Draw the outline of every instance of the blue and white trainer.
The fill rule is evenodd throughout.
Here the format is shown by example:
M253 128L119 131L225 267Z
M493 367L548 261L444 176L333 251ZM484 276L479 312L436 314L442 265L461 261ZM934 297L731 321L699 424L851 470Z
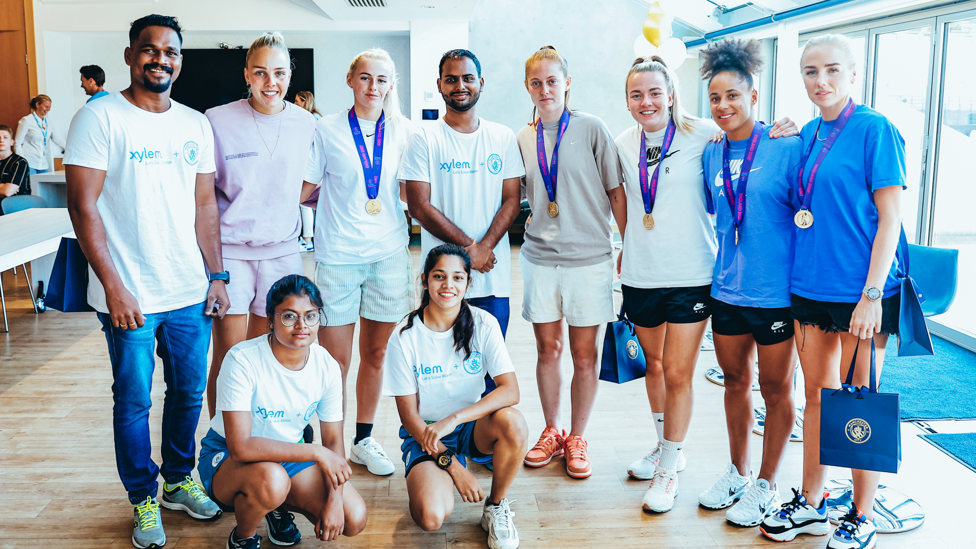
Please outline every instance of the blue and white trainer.
M163 494L159 503L165 508L171 510L181 510L186 512L192 517L199 520L210 520L219 517L222 513L220 507L210 499L201 485L195 481L188 475L183 481L173 486L164 482L163 487Z
M779 510L782 502L778 492L766 479L758 478L747 493L732 507L726 513L726 521L741 527L753 527L758 525L769 515Z
M278 508L269 513L265 517L267 528L268 538L274 544L280 546L290 546L294 545L300 541L302 536L294 521L294 515L284 509Z
M820 507L816 508L808 504L804 496L793 488L794 497L791 501L783 504L778 511L772 514L763 521L759 530L767 537L775 541L790 541L800 534L806 534L820 536L827 535L830 531L825 497L822 501Z
M723 509L731 506L746 494L752 487L753 483L750 476L741 476L733 464L729 463L721 477L711 487L700 493L698 498L700 506L713 510Z
M864 515L852 504L851 511L842 518L840 524L833 534L827 545L827 549L871 549L875 547L877 542L877 531L873 521L868 521Z
M137 549L158 549L165 545L166 539L161 520L159 505L154 499L148 496L145 501L134 506L134 529L131 541Z
M262 536L256 534L249 538L241 538L236 535L236 527L230 534L226 545L226 549L260 549Z

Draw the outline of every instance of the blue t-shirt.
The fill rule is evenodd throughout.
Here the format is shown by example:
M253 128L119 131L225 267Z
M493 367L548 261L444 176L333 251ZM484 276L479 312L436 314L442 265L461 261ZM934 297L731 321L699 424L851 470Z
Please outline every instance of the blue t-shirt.
M765 127L750 173L746 193L745 215L739 230L740 243L736 247L733 216L724 187L722 171L724 142L708 144L703 155L703 172L714 202L719 249L713 274L711 297L733 305L763 308L778 308L791 306L790 281L794 249L795 182L802 154L802 141L799 137L769 138L770 127ZM750 140L730 141L730 167L733 189L738 185L740 170Z
M895 126L876 110L858 104L856 110L823 162L815 179L810 207L815 220L811 228L797 230L796 249L791 278L792 292L805 298L822 301L852 303L859 301L867 277L873 244L878 228L878 214L873 192L885 187L898 186L905 188L906 166L904 140ZM818 117L805 125L801 133L805 150L815 141L818 123L820 139L826 139L835 122L827 122ZM895 258L883 288L885 297L897 294L900 289ZM820 150L818 139L804 167L804 179L810 171Z
M109 92L108 92L104 90L100 90L90 97L86 102L87 103L99 98L104 97L109 95Z

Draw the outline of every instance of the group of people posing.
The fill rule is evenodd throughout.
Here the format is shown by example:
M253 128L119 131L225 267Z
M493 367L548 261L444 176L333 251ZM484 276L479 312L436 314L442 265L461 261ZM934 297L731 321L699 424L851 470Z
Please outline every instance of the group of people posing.
M322 541L363 531L369 510L350 480L342 431L355 324L359 322L356 422L349 459L376 475L390 475L396 467L371 433L380 395L395 396L411 517L424 530L437 530L453 511L455 489L466 503L485 501L482 521L491 549L519 547L508 492L522 466L545 467L558 457L572 479L592 475L585 435L596 393L600 326L614 319L614 270L623 282L623 310L633 323L647 363L646 388L658 441L627 472L651 483L641 503L647 512L667 512L675 503L692 409L692 377L708 318L725 378L731 464L698 502L742 526L756 526L776 541L829 533L818 452L820 388L840 386L841 364L850 364L858 339L876 338L879 368L887 336L897 330L896 247L900 220L898 190L905 186L904 141L887 119L850 98L856 63L846 38L829 35L809 41L800 62L809 97L823 114L798 132L788 119L769 127L756 120L754 76L763 62L757 42L729 40L705 49L703 71L713 121L691 117L680 106L675 74L658 58L636 60L625 77L626 106L637 124L614 138L600 118L569 108L571 80L566 59L548 45L525 62L525 85L534 107L531 123L516 132L476 116L483 82L479 60L470 50L449 50L440 60L438 88L447 106L443 120L414 126L399 111L396 67L386 51L371 49L353 58L345 79L355 98L352 108L320 119L285 99L291 75L289 54L281 34L267 32L251 45L244 70L250 97L198 113L168 99L181 67L181 30L176 18L154 15L133 22L125 54L132 85L82 108L71 123L65 160L70 215L91 269L89 299L105 331L114 377L114 428L118 470L135 511L134 546L161 547L165 542L159 505L208 520L234 509L238 523L226 541L229 549L259 548L258 525L264 520L271 543L291 546L301 538L292 512L306 516ZM525 197L533 211L518 258L524 282L523 317L533 325L538 351L536 370L545 423L536 446L529 447L529 425L515 408L521 393L504 340L509 321L512 255L507 233ZM806 380L803 489L781 502L776 474L794 422L792 378L798 355ZM854 470L855 506L826 544L830 549L874 547L876 537L871 515L878 474ZM166 378L161 467L152 461L148 421L154 352L161 357ZM754 476L748 442L753 365L758 357L760 386L768 409L761 466ZM301 276L299 206L318 190L313 279ZM562 429L562 356L567 331L573 366L569 430ZM421 297L416 301L407 215L422 226ZM200 447L197 483L194 434L206 389L211 426ZM488 495L467 468L467 458L493 470ZM624 242L614 263L611 215ZM318 417L320 444L312 444L311 417Z

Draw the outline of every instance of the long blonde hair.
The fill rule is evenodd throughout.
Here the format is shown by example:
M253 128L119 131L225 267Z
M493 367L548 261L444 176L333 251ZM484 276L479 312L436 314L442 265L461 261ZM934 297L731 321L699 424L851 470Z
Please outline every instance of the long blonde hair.
M664 74L668 89L668 93L672 100L670 115L676 126L680 131L693 132L694 123L699 119L689 114L680 106L677 77L672 70L668 68L663 59L658 56L653 56L649 59L639 58L635 59L627 75L625 83L625 96L629 97L628 85L630 77L635 74L653 72Z
M314 114L317 114L321 116L321 114L315 106L315 101L312 92L308 91L301 91L296 93L296 99L302 99L304 103L304 109L305 109Z
M810 39L805 45L800 57L800 67L802 73L803 59L809 50L815 47L825 45L832 45L838 48L849 70L856 70L856 58L849 38L843 35L835 34L826 34Z
M351 77L355 72L357 64L364 59L369 59L381 61L389 64L392 72L391 77L393 84L383 100L383 110L386 123L389 126L398 125L406 120L402 112L398 94L399 85L399 80L394 61L387 51L379 48L371 48L357 55L350 64L347 74L347 79Z
M530 67L545 60L552 60L558 62L562 71L564 79L569 77L568 62L552 45L546 45L539 49L528 58L525 63L525 78L527 83ZM567 86L564 97L564 109L569 110L571 91ZM531 123L534 124L537 117L537 108L533 106Z

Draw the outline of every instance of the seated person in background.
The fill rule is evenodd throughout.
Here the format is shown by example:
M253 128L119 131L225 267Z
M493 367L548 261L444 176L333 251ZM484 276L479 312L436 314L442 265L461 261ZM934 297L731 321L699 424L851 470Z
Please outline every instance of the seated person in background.
M0 125L0 215L3 215L2 202L5 198L16 195L30 195L31 191L29 175L29 166L26 160L12 151L12 146L14 142L14 133L8 126Z
M395 396L402 425L400 432L411 516L426 531L437 530L453 511L455 486L465 502L480 502L484 497L480 482L466 469L465 458L493 455L494 464L491 489L484 507L481 525L488 533L488 544L491 549L516 549L519 540L506 494L520 468L528 447L526 422L520 412L511 407L519 402L519 391L513 365L506 348L498 321L486 311L468 305L464 297L470 286L471 259L465 249L453 244L443 244L432 249L427 256L422 274L423 292L420 306L395 331L389 342L384 367L384 395ZM485 370L493 379L498 388L481 398L485 388Z
M276 512L279 506L302 513L315 525L316 538L331 542L341 534L354 537L364 529L368 515L363 499L348 481L351 473L343 448L342 395L339 365L323 347L314 344L323 304L318 288L304 275L287 275L272 286L267 297L267 315L271 334L242 342L228 351L217 380L217 414L201 445L199 468L201 480L211 498L225 509L236 511L237 525L229 537L227 549L258 549L261 537L255 531L261 520L267 518L269 540L278 545L293 545L301 539L290 512ZM320 421L322 446L302 443L303 429L314 413Z

